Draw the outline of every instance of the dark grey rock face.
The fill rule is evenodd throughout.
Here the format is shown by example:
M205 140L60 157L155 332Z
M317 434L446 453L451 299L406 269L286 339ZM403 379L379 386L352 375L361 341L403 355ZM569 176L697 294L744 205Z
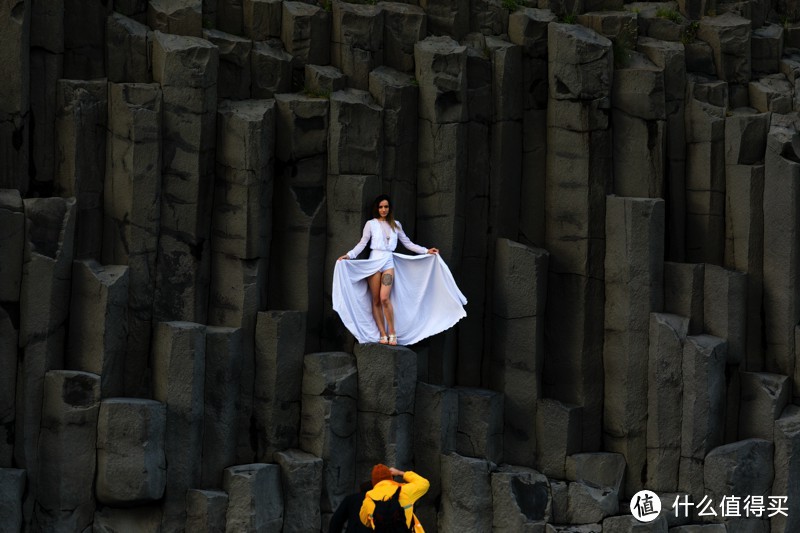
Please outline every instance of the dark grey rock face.
M622 2L618 0L425 0L352 3L340 0L121 0L102 2L8 0L0 10L0 357L0 531L164 532L319 531L377 463L415 471L431 483L414 511L429 533L483 532L796 531L800 526L794 512L800 493L800 285L797 281L800 217L800 31L793 2ZM468 300L466 318L448 331L413 346L357 345L332 308L335 261L359 239L375 196L390 193L395 215L413 242L439 249ZM720 501L727 496L787 497L789 514L706 517L674 511L676 497L699 504L705 496ZM639 523L626 509L640 488L662 496L662 517Z

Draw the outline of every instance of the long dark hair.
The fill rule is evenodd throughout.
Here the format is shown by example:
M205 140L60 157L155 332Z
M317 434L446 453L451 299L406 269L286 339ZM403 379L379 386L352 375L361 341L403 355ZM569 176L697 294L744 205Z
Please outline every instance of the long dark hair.
M382 195L377 196L373 202L373 206L372 213L375 220L380 218L378 207L381 202L385 200L389 203L389 211L386 217L386 220L395 231L397 229L397 225L394 219L393 213L393 209L391 200L389 196L385 194L380 194Z

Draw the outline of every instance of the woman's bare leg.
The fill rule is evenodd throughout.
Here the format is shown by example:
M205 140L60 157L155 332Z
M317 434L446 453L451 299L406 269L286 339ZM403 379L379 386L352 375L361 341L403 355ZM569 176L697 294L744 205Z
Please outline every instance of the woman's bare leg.
M381 275L380 286L380 301L386 321L388 325L388 331L389 335L396 335L394 324L393 307L390 298L390 296L394 280L394 269L389 269L379 274Z
M368 278L368 284L372 298L372 311L373 317L380 332L380 336L383 337L387 336L381 304L381 279L382 273L377 272Z

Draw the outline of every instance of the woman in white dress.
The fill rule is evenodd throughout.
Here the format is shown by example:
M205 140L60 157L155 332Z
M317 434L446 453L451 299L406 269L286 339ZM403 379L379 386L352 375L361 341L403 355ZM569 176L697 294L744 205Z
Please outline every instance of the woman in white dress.
M437 248L427 248L414 244L405 233L400 222L394 220L390 197L380 194L373 203L373 218L366 223L359 243L346 254L338 258L334 274L333 307L340 315L344 323L360 342L374 342L376 335L381 344L398 345L398 334L395 325L402 329L402 344L410 344L450 327L466 314L462 307L467 301L458 289ZM399 241L410 251L421 255L415 257L393 253ZM370 243L371 252L368 260L354 260L366 247ZM370 306L372 320L367 319L366 305ZM369 294L362 288L365 281Z

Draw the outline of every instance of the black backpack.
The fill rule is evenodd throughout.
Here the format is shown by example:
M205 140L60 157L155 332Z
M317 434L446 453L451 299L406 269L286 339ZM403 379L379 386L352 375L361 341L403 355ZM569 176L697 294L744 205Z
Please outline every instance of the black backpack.
M378 533L406 533L414 531L412 517L412 526L410 529L406 524L406 520L404 508L399 504L399 498L401 487L398 487L392 497L386 500L373 500L375 507L372 516L374 527L374 531Z

